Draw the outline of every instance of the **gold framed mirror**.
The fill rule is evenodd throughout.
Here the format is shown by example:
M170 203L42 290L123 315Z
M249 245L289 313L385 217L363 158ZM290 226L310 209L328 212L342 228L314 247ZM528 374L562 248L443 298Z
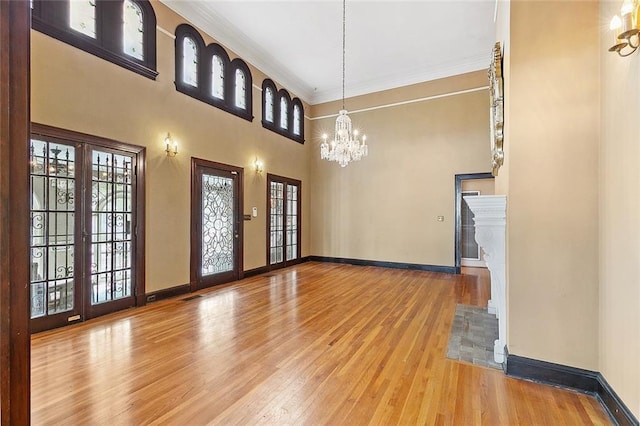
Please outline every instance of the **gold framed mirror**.
M504 106L503 81L502 58L502 51L500 42L496 42L492 51L491 60L491 64L488 73L490 93L490 104L491 156L492 175L497 177L499 168L504 163L503 138L504 116L503 104Z

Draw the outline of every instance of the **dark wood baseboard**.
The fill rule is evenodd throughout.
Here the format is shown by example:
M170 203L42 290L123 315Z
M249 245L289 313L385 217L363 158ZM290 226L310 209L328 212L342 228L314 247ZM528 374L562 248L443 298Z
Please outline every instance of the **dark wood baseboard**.
M246 278L258 275L269 272L275 270L296 265L310 261L310 256L306 256L292 261L287 262L287 265L283 267L271 267L267 265L249 270L244 272L244 277Z
M618 425L625 426L639 426L640 424L638 420L622 401L613 389L608 383L602 374L598 372L598 388L596 395L602 405L611 417Z
M181 285L160 290L146 294L146 302L149 303L182 295L190 292L190 284Z
M319 256L309 256L311 261L325 262L347 264L359 266L372 266L399 269L404 269L425 271L455 274L456 268L454 267L434 265L416 264L395 262L366 260L358 259L342 258Z
M244 277L247 278L262 274L268 272L269 270L268 266L263 266L261 267L255 268L244 272Z
M533 359L510 354L507 353L507 359L505 372L508 376L550 385L566 388L593 395L596 397L615 423L621 426L639 426L639 422L614 391L600 372L591 371Z

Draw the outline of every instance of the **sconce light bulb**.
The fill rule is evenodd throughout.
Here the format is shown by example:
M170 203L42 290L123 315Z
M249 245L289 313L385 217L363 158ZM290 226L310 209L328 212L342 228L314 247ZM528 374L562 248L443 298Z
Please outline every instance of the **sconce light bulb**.
M619 16L617 15L616 15L611 19L610 26L610 30L615 30L619 29L622 25L622 22Z
M263 162L260 160L256 158L255 162L254 163L256 172L258 173L262 173L263 169Z
M363 135L362 140L363 140L363 144L366 140L366 135Z
M328 137L328 136L325 132L322 136L323 140L326 141Z
M621 8L621 15L623 16L632 13L633 9L633 2L626 0L623 4Z
M173 140L169 133L167 133L167 136L164 141L165 143L165 151L169 157L172 157L178 154L178 145L177 141Z
M354 137L357 137L359 133L357 129L353 131Z

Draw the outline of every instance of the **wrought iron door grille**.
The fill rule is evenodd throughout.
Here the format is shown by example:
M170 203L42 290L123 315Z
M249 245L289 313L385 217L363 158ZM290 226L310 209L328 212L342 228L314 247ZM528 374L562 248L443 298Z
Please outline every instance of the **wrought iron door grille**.
M30 280L31 296L31 318L35 318L67 311L74 309L74 252L75 236L74 229L76 204L75 199L75 147L67 145L32 139L30 147L30 213L31 217L30 238L31 264Z

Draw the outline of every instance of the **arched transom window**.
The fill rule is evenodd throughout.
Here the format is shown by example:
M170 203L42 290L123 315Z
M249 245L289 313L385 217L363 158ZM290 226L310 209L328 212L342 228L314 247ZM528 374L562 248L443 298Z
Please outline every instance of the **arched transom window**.
M215 98L220 99L224 99L224 63L222 59L219 55L214 55L212 59L212 94Z
M286 89L277 90L276 85L272 80L267 78L263 81L262 88L262 105L263 109L262 120L263 127L300 143L304 143L304 110L302 102L298 97L292 98Z
M198 87L198 50L195 41L189 37L185 37L183 40L183 56L182 60L183 70L182 78L184 83L194 87Z
M176 90L188 95L194 98L242 118L252 121L252 79L250 70L246 63L240 58L230 59L224 47L216 43L206 45L204 40L198 31L188 24L181 24L176 29L175 49L176 73Z
M149 0L31 0L32 28L63 42L144 76L153 79L157 77L156 64L156 18L154 10Z
M143 12L139 5L130 0L125 0L123 3L123 49L124 53L137 59L142 60L144 59L144 27Z

